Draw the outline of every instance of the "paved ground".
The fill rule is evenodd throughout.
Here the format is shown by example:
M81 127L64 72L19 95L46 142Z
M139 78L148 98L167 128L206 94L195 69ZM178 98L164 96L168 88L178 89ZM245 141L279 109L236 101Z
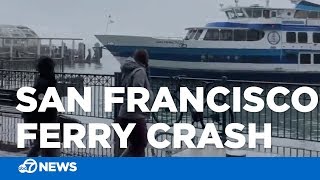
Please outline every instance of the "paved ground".
M2 151L0 151L0 157L25 157L26 155L19 153L14 153Z
M206 148L202 149L188 149L179 153L176 154L172 157L279 157L279 155L270 153L256 152L248 150L240 150L222 149L218 149L213 146L207 146Z

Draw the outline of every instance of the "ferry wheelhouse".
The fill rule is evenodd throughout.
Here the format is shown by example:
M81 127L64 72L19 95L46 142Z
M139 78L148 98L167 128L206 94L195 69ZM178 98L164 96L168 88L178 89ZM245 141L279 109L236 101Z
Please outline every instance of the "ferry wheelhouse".
M133 54L135 49L144 48L149 51L151 62L151 74L168 76L173 75L185 75L193 77L219 78L223 75L233 79L243 79L277 81L287 81L320 82L320 5L306 1L295 1L295 8L274 8L267 6L252 5L247 7L236 6L221 9L228 17L228 21L208 23L205 27L195 27L187 28L187 34L185 38L180 40L172 39L163 39L147 37L110 35L98 35L96 36L105 46L121 63Z

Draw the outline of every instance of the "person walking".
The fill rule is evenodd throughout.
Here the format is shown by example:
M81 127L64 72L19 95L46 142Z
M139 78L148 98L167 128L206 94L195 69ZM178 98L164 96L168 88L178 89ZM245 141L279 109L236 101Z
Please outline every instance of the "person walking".
M38 123L38 130L32 132L36 134L36 140L34 140L33 144L27 156L30 157L37 157L40 155L43 157L56 157L60 156L60 149L40 149L40 135L39 131L40 123L57 123L57 112L56 108L49 108L44 112L38 112L41 103L46 92L49 87L56 87L57 83L55 76L54 68L55 66L54 62L51 58L47 57L42 57L38 60L37 69L39 75L35 82L34 87L36 90L35 94L31 96L37 100L38 106L36 110L30 113L23 113L23 116L25 123ZM61 141L59 139L51 140L53 142Z
M136 125L134 129L130 135L128 139L129 143L128 144L128 148L123 152L122 157L145 157L145 149L148 143L147 138L147 129L146 122L149 117L149 113L145 113L141 111L138 107L135 107L135 112L127 112L127 95L125 92L124 99L124 103L121 105L118 116L117 121L124 130L129 123L135 123ZM123 87L141 87L146 88L149 92L152 98L152 93L151 91L148 72L149 64L149 58L147 50L137 50L134 54L134 61L126 61L121 68L122 76L121 82ZM137 95L137 99L141 98L141 95Z

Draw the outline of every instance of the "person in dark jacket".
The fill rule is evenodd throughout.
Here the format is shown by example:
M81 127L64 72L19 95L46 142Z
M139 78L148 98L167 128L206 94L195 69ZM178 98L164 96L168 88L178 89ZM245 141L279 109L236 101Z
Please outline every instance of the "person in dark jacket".
M34 112L30 113L26 113L23 115L26 123L38 123L38 129L40 123L57 123L57 110L54 108L49 108L44 112L38 112L38 110L45 94L49 86L50 87L56 87L57 82L56 82L54 70L55 65L53 60L48 57L42 57L38 60L37 69L38 73L39 71L39 76L36 80L34 86L36 93L32 97L37 100L38 106ZM43 157L53 157L60 156L60 149L40 149L40 135L38 130L37 133L37 137L33 144L32 148L27 155L29 157L36 157L40 155ZM58 139L54 141L59 141Z
M135 112L127 112L127 94L124 97L124 102L121 106L119 112L117 121L124 130L129 123L136 123L135 127L128 139L129 143L127 148L122 155L124 157L145 157L145 149L147 145L147 130L146 121L149 117L149 114L143 112L137 107L135 108ZM146 50L137 50L134 55L134 61L128 61L121 67L122 75L122 87L142 87L148 89L151 96L152 96L148 74L148 70L149 62L148 54ZM139 96L135 98L140 98Z

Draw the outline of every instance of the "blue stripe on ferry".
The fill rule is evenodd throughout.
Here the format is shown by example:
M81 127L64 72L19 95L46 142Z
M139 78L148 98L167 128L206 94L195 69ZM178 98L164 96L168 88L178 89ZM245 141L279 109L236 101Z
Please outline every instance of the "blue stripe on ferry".
M292 25L274 24L244 24L240 23L224 22L216 22L212 23L209 23L205 26L208 27L217 27L236 28L246 28L250 29L269 30L274 30L293 31L320 31L320 26L314 26L296 25Z
M114 56L127 57L131 57L135 50L141 48L146 49L149 53L151 59L160 60L176 61L195 62L221 62L244 63L257 63L272 64L276 63L287 64L298 64L298 58L297 54L300 52L297 50L288 50L266 49L218 49L196 48L171 48L149 47L123 46L107 46L107 48ZM291 56L286 56L286 54L291 54Z

